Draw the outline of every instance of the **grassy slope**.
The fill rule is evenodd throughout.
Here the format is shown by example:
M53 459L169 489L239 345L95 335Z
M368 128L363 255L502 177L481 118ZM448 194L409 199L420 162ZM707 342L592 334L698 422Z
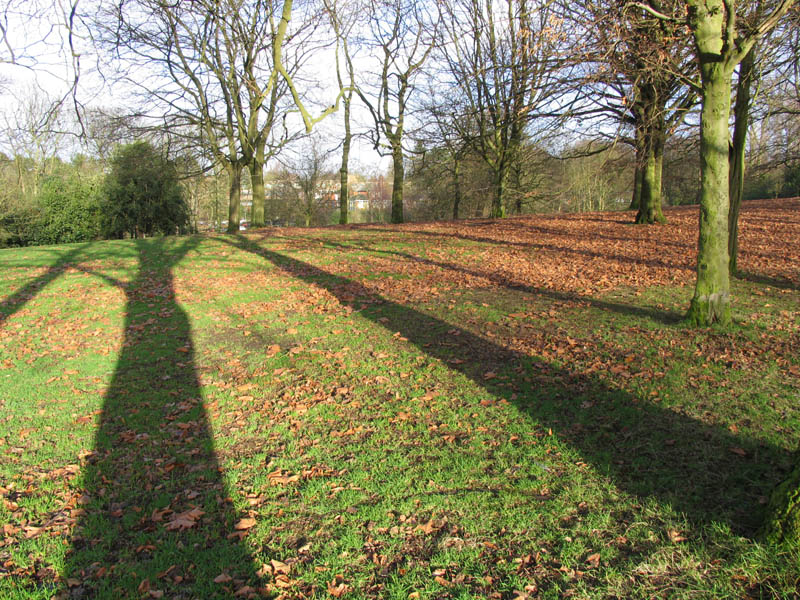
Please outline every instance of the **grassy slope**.
M679 323L691 293L695 211L670 211L668 227L642 228L622 224L620 214L391 227L336 228L21 249L0 252L0 524L0 598L138 597L200 598L253 596L378 598L685 597L789 596L796 591L798 554L790 549L763 548L754 539L767 493L786 471L800 437L798 335L800 329L797 201L745 206L742 227L742 278L734 282L735 329L695 331Z

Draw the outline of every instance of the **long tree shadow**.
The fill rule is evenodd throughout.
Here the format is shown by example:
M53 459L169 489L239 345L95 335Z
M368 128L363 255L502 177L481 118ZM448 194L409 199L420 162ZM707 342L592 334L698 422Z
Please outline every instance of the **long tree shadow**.
M239 249L261 256L276 267L301 280L327 290L343 304L367 305L358 314L377 325L408 340L418 351L443 361L495 396L509 396L509 391L500 378L486 379L487 370L504 370L512 375L519 392L510 398L522 414L531 419L532 427L548 428L578 451L584 462L590 463L622 489L643 498L653 497L685 514L695 526L716 522L727 523L734 531L746 535L753 534L760 522L763 496L781 479L791 463L788 450L731 432L723 426L704 423L695 418L669 410L611 386L596 377L556 366L524 351L512 350L439 318L379 297L359 282L335 275L312 265L269 250L242 236L226 241Z
M363 250L376 254L391 255L411 261L441 269L447 270L466 275L485 279L498 286L536 296L545 297L558 302L567 302L584 303L599 309L624 315L633 315L643 317L664 324L675 324L683 320L683 315L673 311L651 309L632 305L612 302L572 293L530 286L493 271L470 269L461 265L439 261L400 251L369 248L361 246L352 246L318 238L307 238L342 251Z
M46 286L63 273L80 255L89 244L83 244L72 248L67 252L59 256L43 273L0 301L0 325L20 310Z
M82 470L83 508L75 528L63 575L70 583L70 597L115 598L137 589L142 596L182 598L231 597L253 578L255 572L251 556L234 527L237 517L228 500L228 494L214 450L214 442L195 366L191 329L187 315L176 300L171 270L201 239L193 236L170 248L165 240L136 241L139 265L135 279L125 283L98 271L84 270L123 290L126 297L124 339L113 377L106 392L92 453L88 456ZM226 581L215 583L214 579L223 574Z
M461 233L450 233L431 231L416 231L412 233L430 237L445 238L451 238L482 243L523 248L534 250L543 250L555 252L566 255L575 255L590 258L599 258L624 264L629 263L638 264L643 266L685 270L693 270L692 266L651 258L643 258L635 256L588 250L572 247L568 245L561 245L549 243L507 240L481 235L469 235ZM393 230L376 228L369 231L383 231L389 232Z
M739 271L734 276L735 278L776 288L796 291L800 290L800 284L790 279L786 278L773 277L756 273L745 271Z

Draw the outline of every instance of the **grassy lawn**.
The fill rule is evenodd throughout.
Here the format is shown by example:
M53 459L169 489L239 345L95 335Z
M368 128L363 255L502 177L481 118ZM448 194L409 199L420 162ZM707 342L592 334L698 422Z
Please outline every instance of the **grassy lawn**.
M733 281L734 328L694 330L681 323L694 283L697 207L668 211L666 226L634 227L625 213L410 225L255 231L243 235L115 241L0 251L0 598L358 598L437 599L794 597L800 584L799 551L761 546L756 535L770 490L789 470L800 438L800 200L745 204L742 216L741 277Z

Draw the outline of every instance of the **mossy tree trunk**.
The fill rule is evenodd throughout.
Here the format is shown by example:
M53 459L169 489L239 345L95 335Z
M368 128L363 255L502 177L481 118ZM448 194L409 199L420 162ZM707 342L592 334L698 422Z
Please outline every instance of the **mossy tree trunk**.
M249 165L252 185L252 209L251 226L255 228L260 228L265 226L265 200L266 202L264 178L265 149L263 143L257 147L255 155Z
M241 177L242 165L237 162L235 162L228 165L227 169L229 177L229 203L227 233L238 233L240 226L241 183Z
M760 37L775 27L794 4L794 0L782 0L758 23L750 23L746 30L738 30L736 15L736 2L732 0L688 0L688 24L694 38L701 75L702 101L700 141L701 162L700 223L696 288L687 317L695 325L706 326L715 322L730 323L729 225L730 209L729 123L731 103L731 83L733 70L746 57Z
M639 224L652 224L666 222L662 213L661 178L661 170L663 162L663 153L666 136L665 112L666 110L663 90L650 79L645 78L635 86L636 99L634 109L636 124L635 130L637 153L637 162L641 178L637 211L635 222Z
M731 74L721 64L704 65L703 107L701 114L701 186L697 278L695 290L687 318L695 325L706 326L716 322L724 324L730 322L730 290L728 240L728 219L729 209L728 186L729 171L728 164L728 119L730 111Z
M514 198L514 208L515 214L520 215L522 214L524 203L524 196L522 190L522 172L523 166L518 154L514 157L514 161L511 168L511 179L513 187L512 193Z
M786 480L776 487L771 496L767 511L767 517L762 528L761 537L767 543L773 544L788 543L796 546L800 544L800 464L798 464Z
M490 218L502 218L505 216L504 197L504 189L507 167L501 163L494 170L494 194L492 198L492 202L490 214Z
M643 172L640 162L640 155L637 149L637 156L634 168L634 176L632 198L629 206L629 210L639 210L640 206Z
M653 224L666 222L662 210L662 201L661 188L664 142L664 134L660 127L654 126L648 133L647 137L644 141L643 160L641 171L641 185L638 211L635 222L639 224Z
M751 99L751 85L755 74L754 70L756 45L745 56L740 65L736 97L734 108L734 130L732 142L730 147L729 164L730 168L729 183L730 209L728 221L728 235L729 271L731 275L735 275L737 271L738 239L738 221L743 192L745 165L745 151Z
M392 151L393 165L393 186L391 200L391 222L395 224L404 223L403 200L404 170L404 160L402 146L399 140L393 147Z
M634 129L634 149L635 153L634 172L633 191L629 210L639 210L641 203L641 196L645 157L645 138L642 126L640 121L642 116L640 111L635 111L637 116L637 122Z
M729 173L728 153L732 71L733 67L724 55L725 47L723 36L726 14L722 0L710 2L690 0L690 26L693 32L700 62L702 97L700 140L701 178L698 256L696 286L687 317L695 326L707 326L717 322L725 324L731 321L728 234L729 199L728 195Z

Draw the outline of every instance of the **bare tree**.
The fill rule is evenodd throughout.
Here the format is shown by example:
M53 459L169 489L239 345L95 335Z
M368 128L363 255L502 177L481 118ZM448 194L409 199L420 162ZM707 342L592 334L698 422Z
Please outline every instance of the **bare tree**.
M686 0L686 18L694 40L701 81L702 106L701 117L701 204L697 283L688 316L690 321L698 325L708 325L715 322L730 323L730 289L728 244L729 192L729 123L731 103L731 88L733 71L750 51L759 39L777 25L792 5L794 0L781 0L773 4L765 2L760 5L757 16L746 21L746 27L740 27L735 0ZM660 12L653 3L640 5L658 18L668 20L674 18Z
M358 94L368 107L373 117L375 127L373 138L375 148L384 155L391 155L393 171L392 205L391 222L403 223L404 142L407 123L407 111L411 98L417 90L416 80L436 44L436 33L440 17L434 6L412 0L372 0L368 38L364 44L374 49L379 56L379 73L375 76L378 82L372 100L360 88Z
M326 0L326 6L336 38L336 50L335 55L337 80L340 88L344 91L342 96L344 133L342 143L342 154L339 172L340 178L339 205L340 211L339 224L348 224L348 208L349 200L348 196L349 162L352 139L351 108L356 85L355 78L355 71L351 54L349 39L354 35L354 29L358 21L358 13L359 5L355 3L338 2L334 0Z
M557 106L559 73L562 56L560 22L555 19L549 0L450 0L445 6L447 17L444 23L441 57L447 66L452 92L445 95L451 105L452 123L471 147L483 157L493 174L494 182L491 216L500 218L505 214L504 194L509 171L517 158L525 133L538 118L552 116L561 112Z
M63 104L60 99L51 97L37 88L28 86L18 93L14 110L3 115L5 143L10 151L17 175L17 184L22 197L36 198L41 180L51 171L59 153L65 149L67 137L71 132L66 120Z
M440 168L449 176L452 182L452 219L459 219L463 196L463 187L462 182L464 163L468 155L472 150L471 144L472 136L466 137L462 134L468 127L464 124L455 122L457 117L451 105L442 105L440 91L432 83L427 92L429 100L424 107L426 122L421 132L422 136L417 136L425 146L443 150L445 152L434 152L424 156L427 162L424 166L428 171L434 166L429 163L434 160Z
M125 66L122 77L143 91L150 105L158 105L146 113L158 126L179 127L190 125L201 132L196 138L206 144L214 161L224 166L230 180L228 232L238 231L242 169L249 168L254 190L254 223L261 226L264 220L263 166L293 136L286 125L288 112L298 112L307 131L318 121L336 110L342 94L318 116L312 116L302 92L295 83L300 68L316 45L310 41L319 24L319 12L304 7L295 11L292 0L199 0L189 3L166 3L159 0L128 0L112 7L97 25L102 37Z
M583 4L565 3L564 13L572 25L572 45L581 63L582 75L576 79L577 103L572 115L588 121L594 129L602 131L605 126L615 138L632 146L635 151L633 193L630 208L637 210L636 223L655 223L664 221L661 205L663 158L666 141L682 123L687 113L697 102L697 91L694 81L694 55L687 24L677 19L684 9L682 0L668 0L660 3L660 10L675 17L671 22L657 18L639 6L604 0L595 0Z

